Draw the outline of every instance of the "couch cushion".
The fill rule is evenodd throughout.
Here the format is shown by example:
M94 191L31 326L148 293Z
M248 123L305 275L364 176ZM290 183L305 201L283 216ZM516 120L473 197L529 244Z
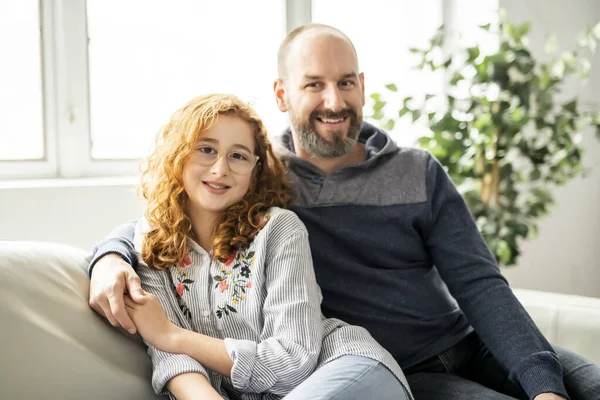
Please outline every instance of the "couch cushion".
M156 398L150 386L151 365L139 337L130 335L123 330L113 328L102 318L92 311L88 305L89 280L85 271L88 253L78 249L62 245L33 242L0 241L0 319L2 323L0 346L0 383L3 398L12 399L147 399Z

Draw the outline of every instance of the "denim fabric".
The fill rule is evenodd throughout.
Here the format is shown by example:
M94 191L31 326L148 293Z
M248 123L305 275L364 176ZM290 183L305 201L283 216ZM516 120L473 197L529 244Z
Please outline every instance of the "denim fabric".
M283 400L363 400L367 399L390 400L405 400L409 399L400 381L382 364L369 358L357 356L343 356L325 365L317 370L306 380L289 393Z
M522 388L508 379L508 371L500 365L474 332L456 345L434 357L405 370L408 381L416 400L492 400L529 399ZM554 346L564 370L564 382L567 390L572 400L600 400L600 367L586 360L582 357L558 346Z

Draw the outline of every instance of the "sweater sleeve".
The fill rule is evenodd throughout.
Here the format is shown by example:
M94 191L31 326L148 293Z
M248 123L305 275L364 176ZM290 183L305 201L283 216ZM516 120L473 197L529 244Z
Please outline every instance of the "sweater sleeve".
M88 269L88 275L91 276L92 270L97 261L104 256L108 254L117 254L120 256L135 269L137 268L137 254L133 244L133 240L135 231L136 221L131 221L119 226L109 233L108 236L94 247L91 260Z
M153 370L152 377L152 385L154 390L158 394L168 395L172 397L166 386L170 380L178 375L185 373L194 372L202 374L210 382L208 374L205 368L196 360L184 354L172 354L159 350L145 341L147 346L149 355L152 361ZM158 271L153 270L141 262L137 271L141 279L143 289L148 292L154 294L158 298L170 321L182 328L188 329L178 316L174 307L177 307L172 288L167 286L169 281L164 275L169 273L168 270Z
M291 234L274 232L271 236L277 236L277 243L270 242L265 268L266 296L263 309L264 327L260 335L261 341L257 342L227 338L224 343L233 361L231 376L234 387L244 392L262 393L269 392L278 395L285 395L309 376L316 367L324 334L320 308L321 296L315 277L306 229Z
M481 339L495 357L509 372L510 379L519 383L531 399L540 393L551 392L568 398L563 381L563 371L557 355L513 293L502 274L478 229L467 205L443 168L435 158L430 157L427 170L427 190L431 208L430 227L425 239L428 252L445 283Z

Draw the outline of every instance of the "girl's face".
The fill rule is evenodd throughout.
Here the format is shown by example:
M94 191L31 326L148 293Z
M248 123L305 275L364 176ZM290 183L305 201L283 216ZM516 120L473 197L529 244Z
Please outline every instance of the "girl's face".
M195 149L183 167L183 181L185 190L189 198L190 211L203 212L218 214L242 199L248 191L253 177L253 172L257 161L255 154L255 141L252 126L247 122L235 116L220 115L215 123L199 137Z

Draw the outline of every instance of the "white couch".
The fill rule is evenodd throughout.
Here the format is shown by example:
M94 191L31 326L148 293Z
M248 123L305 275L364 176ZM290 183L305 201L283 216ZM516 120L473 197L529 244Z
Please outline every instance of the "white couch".
M513 289L514 293L525 307L541 331L551 343L573 351L585 357L596 364L600 364L600 298L594 298L521 289Z
M151 391L150 380L151 366L143 345L138 337L113 328L89 308L87 303L89 282L86 272L89 254L73 247L49 243L0 241L0 397L8 399L128 399L132 400L159 398ZM516 290L517 296L528 310L542 331L551 342L575 351L596 363L600 362L600 299L521 290Z

